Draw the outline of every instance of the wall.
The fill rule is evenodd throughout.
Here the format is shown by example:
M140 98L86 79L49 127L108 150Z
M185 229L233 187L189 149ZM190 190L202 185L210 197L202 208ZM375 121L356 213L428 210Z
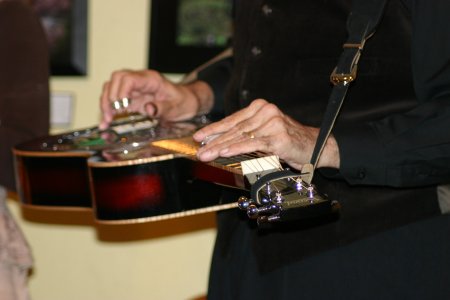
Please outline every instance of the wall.
M129 299L133 300L146 299L194 299L206 292L208 270L215 232L213 214L156 223L117 227L105 226L94 226L90 213L37 212L20 212L16 201L9 201L10 206L32 246L36 264L29 283L33 300L102 300ZM88 76L77 78L71 77L67 78L59 77L51 79L51 90L58 92L72 92L75 99L73 124L70 129L87 127L98 124L100 114L98 100L103 82L107 79L113 70L124 68L140 69L145 67L147 63L148 20L150 9L149 0L136 0L128 1L116 0L100 1L89 1L88 32L89 38L88 47Z

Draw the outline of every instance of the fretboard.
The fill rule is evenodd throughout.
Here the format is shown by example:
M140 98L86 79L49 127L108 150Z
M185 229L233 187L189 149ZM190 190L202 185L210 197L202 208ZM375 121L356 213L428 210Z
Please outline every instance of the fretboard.
M197 160L196 155L198 148L200 147L198 143L193 140L192 137L182 137L184 138L163 140L152 142L152 145L161 148L168 150L172 152L180 154L188 158L193 160ZM250 153L227 158L219 158L211 162L208 162L209 165L219 168L223 169L232 173L242 175L241 162L251 160L257 158L259 158L263 155L260 153ZM255 166L255 170L257 170L257 166Z

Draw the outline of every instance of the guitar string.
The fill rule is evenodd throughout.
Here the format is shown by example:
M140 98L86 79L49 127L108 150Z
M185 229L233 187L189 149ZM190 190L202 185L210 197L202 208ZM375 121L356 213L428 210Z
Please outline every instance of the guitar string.
M283 169L280 164L278 159L273 156L262 156L266 154L259 152L253 152L249 153L243 154L232 157L226 158L219 158L215 161L220 164L228 167L242 169L241 164L242 161L248 161L251 163L246 165L249 166L251 172L256 173L264 170L260 159L263 159L271 165L275 169L280 171ZM300 176L290 176L287 178L298 184L300 184L301 188L296 190L300 191L307 188ZM277 186L274 186L277 193L281 193Z
M249 154L245 154L230 158L230 160L231 160L235 161L240 159L241 158L252 158L250 159L246 159L246 161L250 163L247 165L252 173L256 173L264 171L263 164L262 166L261 159L268 161L270 165L274 167L274 169L279 169L278 165L276 161L273 157L262 157L256 153L247 153ZM280 192L277 186L275 186L275 190L278 195ZM243 161L242 159L241 162Z
M280 171L283 170L280 163L278 159L273 156L263 156L267 154L260 152L253 152L239 155L233 157L225 158L218 158L228 163L223 165L234 168L242 169L241 164L242 161L248 161L251 163L246 165L249 167L251 172L256 173L264 170L260 158L264 159L267 162L276 169ZM297 189L299 192L308 188L308 187L301 178L301 175L297 176L292 176L286 177L300 185L301 188ZM277 192L280 192L277 186L275 186Z
M270 166L277 170L283 170L279 163L279 162L275 157L271 156L261 157L258 153L255 152L253 153L244 154L233 157L227 158L220 158L215 161L220 164L224 161L226 166L240 165L241 161L250 161L248 165L253 172L263 171L264 169L260 159L262 159L269 163Z
M264 169L261 162L262 161L258 158L262 158L269 163L270 165L274 167L274 169L282 170L281 166L278 159L273 156L262 157L257 153L249 153L229 158L230 161L243 161L243 159L250 158L257 158L255 159L250 159L249 162L250 162L249 166L251 171L255 173L259 171L263 171ZM301 179L301 176L288 176L287 179L292 181L300 185L300 188L295 189L300 193L305 193L308 187L305 184ZM271 185L274 189L277 196L281 195L281 191L277 185Z
M232 157L226 158L219 158L214 161L223 166L234 168L241 169L241 161L247 161L251 162L247 165L252 173L262 172L264 169L260 159L263 159L271 165L275 169L280 171L282 168L279 163L278 159L273 156L267 156L263 157L262 154L264 153L253 152L249 153L243 154ZM300 177L295 176L288 177L295 182L300 183L302 187L305 187L303 181L299 181ZM280 191L276 188L278 193Z

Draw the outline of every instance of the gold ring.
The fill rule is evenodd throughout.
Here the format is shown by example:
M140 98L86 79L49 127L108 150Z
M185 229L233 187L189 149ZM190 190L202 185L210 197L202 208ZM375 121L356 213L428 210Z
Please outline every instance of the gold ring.
M254 133L251 131L247 132L244 132L241 134L251 139L254 139L255 137Z
M131 103L131 99L126 97L114 101L111 105L112 105L113 109L117 110L126 109Z

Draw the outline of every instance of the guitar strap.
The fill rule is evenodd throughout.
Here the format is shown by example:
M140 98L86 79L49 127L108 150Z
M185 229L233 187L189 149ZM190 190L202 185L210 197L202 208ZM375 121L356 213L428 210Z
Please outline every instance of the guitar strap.
M352 10L347 19L347 28L348 36L347 40L343 45L343 51L339 59L336 67L333 71L330 77L333 87L320 128L317 140L311 157L310 164L305 166L310 175L305 179L310 184L322 151L331 132L347 93L350 83L356 79L358 63L360 57L366 41L373 35L380 20L383 14L386 0L353 0Z

